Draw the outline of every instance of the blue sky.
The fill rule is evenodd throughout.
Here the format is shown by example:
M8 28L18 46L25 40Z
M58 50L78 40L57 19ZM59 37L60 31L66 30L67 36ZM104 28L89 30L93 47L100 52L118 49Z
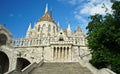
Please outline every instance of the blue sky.
M49 11L51 11L53 18L57 24L58 20L60 24L60 26L64 29L66 29L68 24L69 23L70 23L72 31L74 31L79 25L83 31L84 32L86 32L86 29L85 29L89 21L88 17L97 13L104 15L106 14L105 12L106 8L108 11L106 12L111 13L112 13L111 8L110 8L112 4L109 0L0 0L0 24L4 24L7 28L8 29L12 32L13 37L16 38L25 37L26 32L28 27L30 23L32 23L32 27L34 26L34 22L35 24L39 18L44 14L46 3L48 3L49 9ZM102 8L103 7L105 8Z

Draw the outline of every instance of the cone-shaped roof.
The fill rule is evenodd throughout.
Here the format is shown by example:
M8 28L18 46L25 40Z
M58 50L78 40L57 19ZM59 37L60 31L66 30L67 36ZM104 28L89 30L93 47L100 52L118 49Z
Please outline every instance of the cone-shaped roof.
M79 27L81 26L78 26L76 31L78 32L82 32L81 28Z
M47 21L54 22L54 21L50 13L46 12L42 17L42 19L41 17L39 21Z
M52 17L52 16L48 11L48 4L46 4L45 12L43 16L38 20L41 21L49 21L55 23Z

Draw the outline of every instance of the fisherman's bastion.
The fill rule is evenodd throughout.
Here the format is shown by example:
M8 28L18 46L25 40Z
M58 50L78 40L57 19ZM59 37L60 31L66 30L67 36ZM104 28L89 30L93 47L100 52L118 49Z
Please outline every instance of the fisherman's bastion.
M68 28L64 30L61 28L59 23L56 24L48 10L48 4L46 4L45 12L44 12L42 17L34 24L34 27L31 26L31 23L28 27L28 29L26 32L26 37L24 38L12 39L12 34L7 28L2 25L0 25L0 74L117 74L112 71L106 68L98 69L93 66L89 63L89 61L91 58L90 49L88 49L87 45L87 41L86 37L87 37L82 31L80 27L79 27L73 32L72 33L70 25L68 22Z

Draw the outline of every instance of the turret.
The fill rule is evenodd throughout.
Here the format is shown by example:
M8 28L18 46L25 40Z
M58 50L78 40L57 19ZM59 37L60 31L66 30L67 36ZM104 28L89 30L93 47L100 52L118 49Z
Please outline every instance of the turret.
M71 29L70 24L68 24L67 33L68 36L71 36Z
M31 27L31 23L30 23L26 34L26 38L29 38L31 33L32 32L30 32L32 28Z
M78 26L76 32L82 32L82 30L81 30L80 26Z
M58 29L58 33L60 30L60 25L59 20L57 25L58 27L57 26Z

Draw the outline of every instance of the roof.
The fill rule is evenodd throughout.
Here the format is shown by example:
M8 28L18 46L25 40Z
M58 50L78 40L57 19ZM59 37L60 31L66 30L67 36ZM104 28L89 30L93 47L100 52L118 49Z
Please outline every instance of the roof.
M76 31L78 32L82 32L81 27L80 29L79 25Z
M39 21L49 21L55 23L50 13L46 12L40 19Z

